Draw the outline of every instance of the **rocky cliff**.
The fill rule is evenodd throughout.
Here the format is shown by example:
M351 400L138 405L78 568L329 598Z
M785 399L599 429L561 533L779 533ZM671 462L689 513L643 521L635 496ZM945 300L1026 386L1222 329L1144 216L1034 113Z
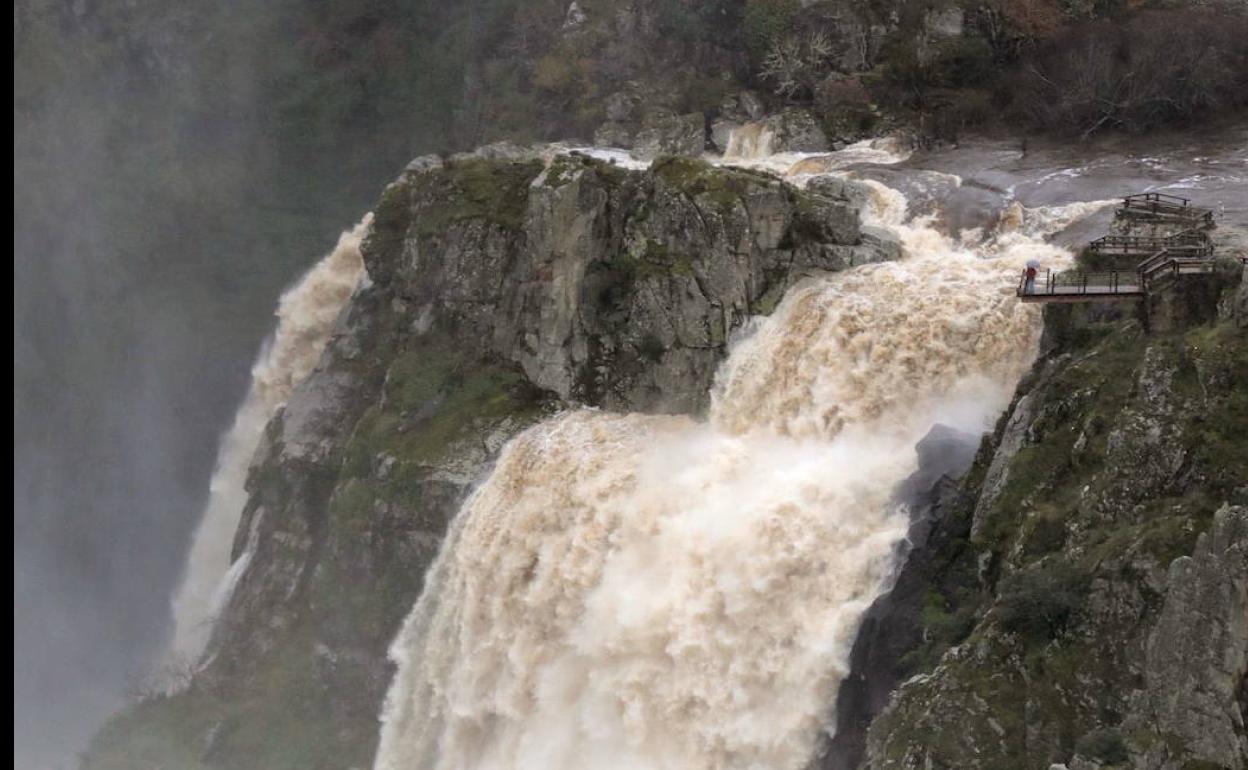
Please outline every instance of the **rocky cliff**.
M720 169L690 159L660 158L647 171L631 171L587 158L496 147L472 155L417 160L384 192L361 250L368 276L340 317L321 362L268 426L250 472L247 503L234 550L251 561L215 628L207 666L178 695L150 697L112 722L91 746L89 767L345 768L366 766L376 745L378 708L393 670L384 655L461 500L509 437L534 420L576 403L632 411L696 413L704 409L712 375L734 331L750 316L769 312L785 289L804 275L897 256L897 245L861 232L855 208L835 196L800 191L764 175Z
M857 692L842 692L841 735L824 760L827 767L904 768L1071 768L1120 767L1187 770L1248 767L1248 381L1248 344L1235 303L1246 285L1236 262L1213 276L1192 277L1158 295L1143 317L1121 307L1055 306L1046 313L1045 351L962 482L936 488L930 535L919 542L893 591L872 613L856 649Z

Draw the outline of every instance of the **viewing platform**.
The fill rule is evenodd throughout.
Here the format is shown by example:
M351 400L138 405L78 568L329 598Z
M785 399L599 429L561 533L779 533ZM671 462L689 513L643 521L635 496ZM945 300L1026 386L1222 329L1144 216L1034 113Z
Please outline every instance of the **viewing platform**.
M1188 229L1169 236L1151 236L1107 235L1092 241L1088 245L1088 251L1100 255L1142 258L1151 256L1164 249L1174 253L1185 252L1192 256L1208 256L1213 254L1213 247L1204 231L1195 229Z
M1209 229L1215 227L1213 210L1192 206L1189 199L1162 193L1151 192L1128 195L1116 213L1116 218L1134 224L1180 225L1194 228Z
M1133 271L1079 272L1055 272L1046 269L1043 279L1038 275L1032 290L1027 291L1025 271L1021 278L1016 293L1023 302L1085 302L1115 300L1129 300L1141 298L1147 293L1138 273Z
M1100 271L1069 271L1037 273L1029 286L1026 269L1021 276L1015 293L1023 302L1082 302L1129 301L1143 298L1163 282L1185 275L1211 273L1214 269L1214 249L1206 231L1214 226L1212 210L1190 206L1189 199L1158 193L1144 193L1126 197L1116 213L1117 220L1153 226L1166 225L1183 228L1167 235L1107 235L1089 242L1086 253L1112 259L1141 260L1135 267Z

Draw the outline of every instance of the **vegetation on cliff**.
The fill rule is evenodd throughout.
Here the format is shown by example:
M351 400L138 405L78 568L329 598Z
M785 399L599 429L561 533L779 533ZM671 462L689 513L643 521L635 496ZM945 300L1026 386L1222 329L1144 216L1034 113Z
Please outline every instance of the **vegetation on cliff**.
M876 770L927 762L941 766L1047 768L1052 764L1152 767L1242 767L1244 758L1242 683L1248 666L1248 624L1244 624L1248 531L1248 465L1230 458L1248 458L1248 339L1229 313L1217 318L1216 303L1204 301L1205 317L1170 326L1153 317L1151 334L1129 313L1055 306L1046 313L1047 350L956 493L946 499L933 540L902 577L910 621L894 621L913 646L896 660L896 675L906 680L868 734L866 766ZM1207 301L1200 283L1219 283L1215 296L1237 290L1239 272L1227 277L1198 277L1174 293L1195 292ZM1203 635L1200 653L1188 648L1190 632ZM1155 314L1174 311L1169 305L1151 308Z

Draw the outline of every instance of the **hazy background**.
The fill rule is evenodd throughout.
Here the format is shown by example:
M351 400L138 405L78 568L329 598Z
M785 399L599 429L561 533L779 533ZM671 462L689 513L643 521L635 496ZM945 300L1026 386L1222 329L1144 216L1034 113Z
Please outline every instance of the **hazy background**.
M169 604L206 491L219 438L246 387L250 362L267 332L280 290L333 244L338 232L354 223L411 155L445 147L474 42L471 5L441 11L431 2L236 0L221 3L85 0L19 0L14 7L14 762L19 768L64 767L160 650L168 630Z

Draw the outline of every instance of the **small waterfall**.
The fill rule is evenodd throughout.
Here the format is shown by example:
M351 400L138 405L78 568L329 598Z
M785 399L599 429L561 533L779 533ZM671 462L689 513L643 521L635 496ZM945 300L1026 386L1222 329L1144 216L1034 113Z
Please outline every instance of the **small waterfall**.
M775 152L775 132L763 121L744 124L730 133L727 148L722 156L711 161L718 164L764 170L787 178L799 186L815 176L830 174L857 164L889 165L898 163L909 157L910 149L899 139L887 137L864 140L849 145L835 152Z
M831 711L862 614L886 584L908 519L890 500L890 492L917 466L913 446L936 421L979 432L992 424L1036 351L1038 314L1012 296L1013 276L1032 257L1062 265L1071 255L1042 241L1064 218L1057 209L969 246L939 233L924 219L906 221L905 196L876 182L866 182L872 194L864 219L897 232L907 256L900 262L865 266L800 285L731 354L717 376L709 420L572 411L530 429L506 446L493 473L460 510L419 600L390 649L398 668L384 707L377 770L436 768L443 770L803 768L835 718Z
M350 231L342 233L334 249L281 296L277 312L278 326L270 342L265 345L252 368L252 382L233 423L222 440L204 514L194 536L183 580L173 600L175 630L165 665L184 670L197 662L211 635L211 625L249 561L250 548L231 565L230 552L247 495L244 487L247 472L266 423L314 368L329 337L334 322L364 273L359 247L371 221L371 213Z
M763 122L758 121L745 124L732 130L729 136L728 145L724 153L725 158L733 159L756 160L771 155L775 136L774 131Z

